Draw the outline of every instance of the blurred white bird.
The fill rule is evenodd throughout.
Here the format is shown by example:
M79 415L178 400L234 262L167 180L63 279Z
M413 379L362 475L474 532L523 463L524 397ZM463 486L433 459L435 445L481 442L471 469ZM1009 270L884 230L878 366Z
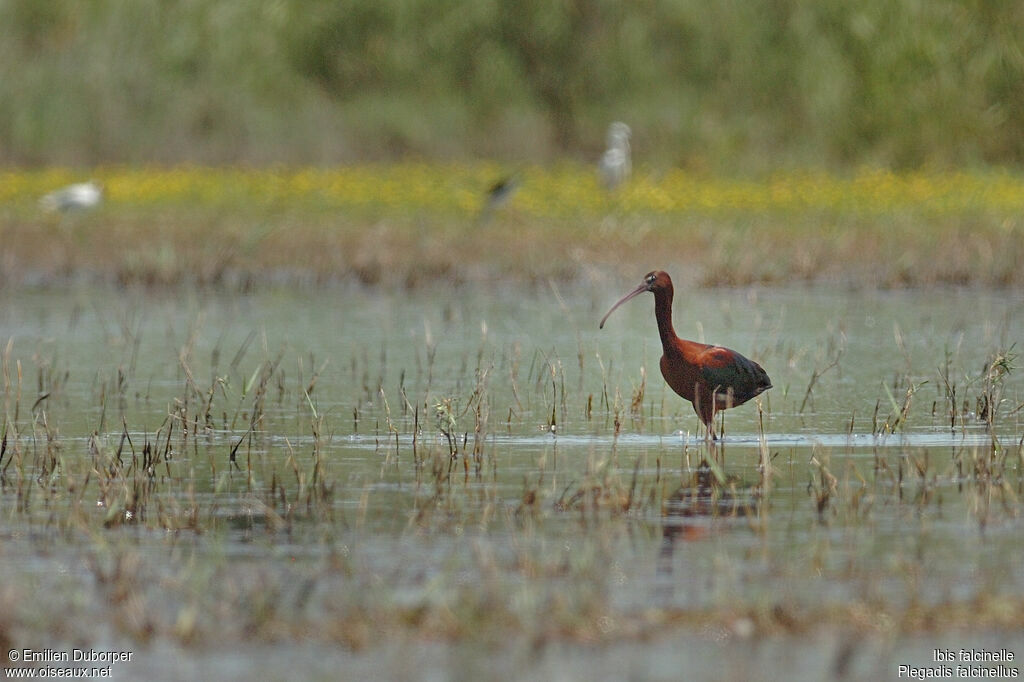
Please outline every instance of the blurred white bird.
M103 196L103 188L93 180L88 182L73 184L48 194L41 198L39 204L44 210L52 212L67 212L92 208L101 203Z
M599 165L599 172L603 183L609 190L613 190L627 180L631 172L631 156L630 145L631 129L627 124L616 121L609 126L607 137L607 149L601 158Z

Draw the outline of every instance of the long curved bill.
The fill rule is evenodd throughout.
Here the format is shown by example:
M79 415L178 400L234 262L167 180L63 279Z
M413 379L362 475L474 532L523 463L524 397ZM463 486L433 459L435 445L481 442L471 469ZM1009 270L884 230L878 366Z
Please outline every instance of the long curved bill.
M617 302L612 307L605 315L602 319L599 325L599 329L603 329L604 323L615 310L624 303L638 295L644 293L648 290L646 283L643 283L634 290L626 295Z

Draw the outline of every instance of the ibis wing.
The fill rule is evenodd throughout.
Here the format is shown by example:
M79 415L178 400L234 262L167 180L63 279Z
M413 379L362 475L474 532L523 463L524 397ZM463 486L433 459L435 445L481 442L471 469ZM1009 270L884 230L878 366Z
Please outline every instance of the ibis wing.
M734 405L739 405L771 387L771 382L766 372L759 364L732 350L718 346L711 346L701 353L698 361L701 368L701 374L705 382L717 394L725 396L731 393L731 400Z

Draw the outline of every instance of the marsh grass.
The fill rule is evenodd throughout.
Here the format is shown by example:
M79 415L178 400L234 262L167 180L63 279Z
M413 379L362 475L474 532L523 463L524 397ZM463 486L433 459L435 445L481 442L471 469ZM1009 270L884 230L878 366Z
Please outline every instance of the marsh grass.
M757 404L757 445L692 445L680 439L644 452L628 448L626 435L643 433L666 416L665 402L647 383L647 363L627 375L579 348L569 361L554 350L495 349L486 342L449 366L437 360L449 350L429 337L410 365L396 368L386 352L351 351L339 398L323 395L327 362L270 348L251 333L234 350L217 341L208 363L200 360L198 319L168 358L177 379L160 390L149 386L136 361L139 343L123 343L123 359L98 374L86 398L91 422L78 433L64 425L83 397L68 395L68 377L81 373L57 357L19 355L12 340L3 352L4 424L0 450L0 506L18 552L68 563L75 569L39 576L18 568L10 580L27 588L2 592L0 636L13 640L43 633L87 641L97 621L133 642L165 638L193 647L317 641L361 651L386 638L499 645L513 638L533 643L641 641L673 629L712 630L740 639L834 627L876 638L956 627L1020 628L1023 605L1004 569L985 561L966 569L979 583L965 594L954 590L964 575L954 566L931 576L922 566L926 556L950 559L948 542L927 546L932 520L949 517L978 530L955 538L975 545L982 536L1002 548L1020 513L1022 442L1003 445L1014 349L994 351L979 374L964 367L957 353L925 379L913 373L909 356L893 355L894 389L884 385L892 410L871 433L884 438L921 424L947 429L947 412L962 430L985 428L991 445L932 449L874 447L867 458L855 444L780 452L764 424L816 414L812 393L832 390L848 370L841 340L823 344L817 356L770 344L763 359L781 365L799 355L798 390ZM582 459L566 460L558 438L583 426L601 431ZM350 473L338 459L338 446L348 437L360 439L373 466ZM525 455L500 440L528 430L548 440ZM141 406L166 400L161 423L146 427ZM941 411L916 397L930 382L949 405ZM642 597L653 574L670 597L651 601ZM989 406L988 412L964 411L964 404ZM134 341L138 332L128 323L121 332Z

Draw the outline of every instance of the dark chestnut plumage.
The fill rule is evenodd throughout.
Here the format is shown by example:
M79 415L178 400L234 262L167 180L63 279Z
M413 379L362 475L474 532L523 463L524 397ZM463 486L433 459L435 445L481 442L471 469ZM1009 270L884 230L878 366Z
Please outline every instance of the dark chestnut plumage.
M668 385L679 395L692 403L695 411L706 428L709 436L715 438L713 422L717 411L740 405L772 387L770 378L760 365L737 352L720 346L704 344L678 338L672 324L672 303L674 291L671 279L665 271L652 271L645 276L642 283L634 290L615 303L601 321L601 329L612 312L625 302L644 292L653 292L655 299L655 314L663 348L663 355L660 361L661 372Z

